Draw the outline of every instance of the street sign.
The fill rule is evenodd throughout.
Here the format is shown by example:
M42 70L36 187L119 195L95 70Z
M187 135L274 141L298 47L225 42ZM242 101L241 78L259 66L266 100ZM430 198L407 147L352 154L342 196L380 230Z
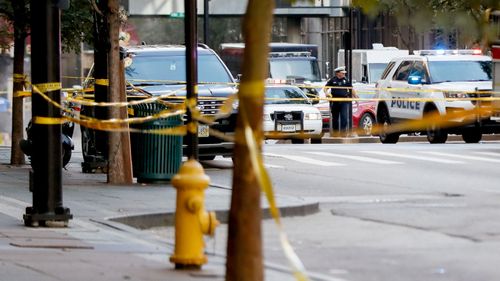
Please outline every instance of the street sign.
M170 17L173 18L184 18L185 15L184 12L172 12L171 14L170 12Z

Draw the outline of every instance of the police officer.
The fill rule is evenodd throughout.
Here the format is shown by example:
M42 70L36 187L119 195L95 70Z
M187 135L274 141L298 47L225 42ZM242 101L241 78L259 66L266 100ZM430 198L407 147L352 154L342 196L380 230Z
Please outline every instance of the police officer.
M346 76L347 71L346 71L344 66L334 68L335 76L328 80L323 90L329 96L333 99L338 98L357 98L358 96L352 88L352 84ZM335 134L342 133L340 134L347 137L348 129L348 124L349 118L352 118L349 113L349 105L352 101L338 101L332 100L330 103L330 108L332 116L332 124L333 130Z

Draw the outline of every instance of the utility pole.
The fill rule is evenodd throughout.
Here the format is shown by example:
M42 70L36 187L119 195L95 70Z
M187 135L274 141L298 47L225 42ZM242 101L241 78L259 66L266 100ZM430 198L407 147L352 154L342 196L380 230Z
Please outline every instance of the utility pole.
M204 40L204 44L209 45L208 40L209 19L209 1L211 0L204 0L204 23L203 27L204 27L203 31Z
M23 218L26 226L46 226L52 222L62 222L66 225L72 217L68 208L64 208L62 203L62 160L61 125L59 121L61 117L61 112L59 108L51 104L33 90L32 99L32 140L33 152L31 157L32 167L30 174L30 189L33 194L33 207L26 207L26 213ZM61 88L60 65L61 50L60 39L60 10L57 5L61 1L51 0L31 1L31 38L32 50L31 59L32 83L38 90L46 95L53 101L60 104L61 100Z
M188 0L184 0L185 14L185 30L186 60L186 99L188 103L194 102L196 106L198 99L198 89L197 85L198 81L197 70L197 60L198 56L197 47L197 10L196 1ZM193 159L198 160L198 137L197 130L193 132L188 129L186 136L188 147L187 155L188 159ZM189 107L187 109L187 124L197 129L198 127L197 121L192 118L192 113Z
M105 102L109 101L108 86L108 53L110 48L108 26L108 19L104 13L107 11L107 0L98 0L94 9L98 9L93 12L94 16L94 26L93 30L94 38L94 82L94 96L96 102ZM99 130L91 130L95 139L95 157L92 164L93 166L102 168L107 167L108 153L108 132ZM96 106L98 107L93 107L92 116L102 120L109 119L108 108Z

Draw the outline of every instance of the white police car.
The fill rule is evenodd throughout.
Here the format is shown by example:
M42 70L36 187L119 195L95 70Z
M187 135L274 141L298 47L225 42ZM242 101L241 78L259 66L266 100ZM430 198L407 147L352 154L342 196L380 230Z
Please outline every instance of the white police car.
M265 87L265 98L263 122L263 129L266 139L291 139L293 143L304 143L304 137L316 139L321 137L322 131L322 117L320 111L314 106L311 103L304 92L296 86L290 85L270 84Z
M391 61L386 68L381 78L376 85L376 95L379 100L376 110L377 114L377 122L381 128L379 135L382 143L397 143L400 134L413 132L417 129L401 129L397 131L387 130L388 125L407 120L416 120L424 118L428 114L438 113L444 115L451 113L458 113L473 109L479 106L490 106L489 102L473 100L477 97L486 97L491 96L492 84L492 61L491 57L476 54L476 50L448 51L422 50L418 54L396 58ZM422 130L430 143L446 143L448 133L462 135L463 140L468 143L476 143L480 141L483 133L491 133L500 131L500 124L490 117L486 116L455 118L452 125L445 128L431 122L426 124L426 129Z

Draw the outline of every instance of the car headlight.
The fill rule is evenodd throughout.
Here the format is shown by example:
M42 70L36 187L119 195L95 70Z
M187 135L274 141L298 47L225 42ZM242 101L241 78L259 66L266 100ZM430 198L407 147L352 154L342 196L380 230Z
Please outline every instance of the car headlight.
M352 104L352 112L355 113L358 111L359 103L355 101L353 101Z
M305 120L320 120L321 118L321 114L319 113L306 113L304 117Z
M240 101L236 100L232 103L232 107L234 111L237 111L239 107L239 102Z
M270 114L266 114L266 112L263 116L263 121L271 121L271 118Z
M453 91L447 92L449 91L444 91L443 93L446 99L447 98L468 98L468 97L467 93L463 92Z

